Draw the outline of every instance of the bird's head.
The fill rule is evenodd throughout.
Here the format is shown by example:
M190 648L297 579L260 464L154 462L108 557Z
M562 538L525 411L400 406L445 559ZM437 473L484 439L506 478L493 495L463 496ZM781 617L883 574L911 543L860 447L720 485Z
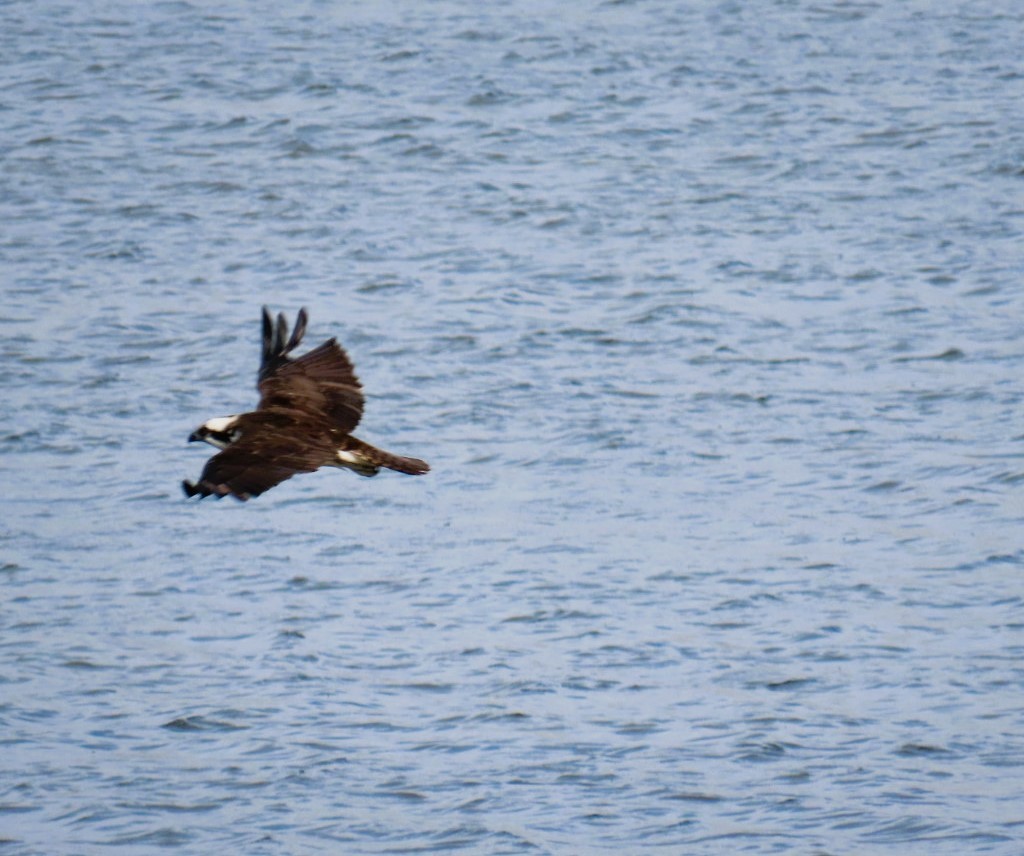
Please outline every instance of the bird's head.
M238 416L219 417L208 420L189 435L189 442L203 441L221 450L228 448L240 438L241 431L238 425Z

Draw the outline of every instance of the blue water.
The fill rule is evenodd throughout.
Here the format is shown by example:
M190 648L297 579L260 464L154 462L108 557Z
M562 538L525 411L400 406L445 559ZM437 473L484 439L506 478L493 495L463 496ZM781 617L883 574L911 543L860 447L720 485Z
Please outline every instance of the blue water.
M0 4L0 480L0 836L3 853L475 854L1024 853L1024 345L1024 112L1024 12L1017 2L481 3L62 3L40 0ZM185 443L199 422L254 405L261 304L289 314L310 307L309 347L336 335L350 352L369 397L361 437L432 463L429 476L362 479L333 469L299 477L248 503L185 500L179 481L197 477L210 450Z

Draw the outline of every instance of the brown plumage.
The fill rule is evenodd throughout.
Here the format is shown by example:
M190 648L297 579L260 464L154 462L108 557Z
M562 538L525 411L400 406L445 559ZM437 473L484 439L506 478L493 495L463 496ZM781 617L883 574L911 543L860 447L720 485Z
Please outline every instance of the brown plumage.
M375 476L381 467L409 474L425 474L430 466L418 459L399 456L376 448L349 434L360 422L364 404L363 390L345 350L332 338L298 359L287 356L300 344L309 319L305 308L300 309L291 335L283 312L274 320L264 306L262 359L258 377L259 403L255 411L234 416L210 419L189 436L190 441L202 440L222 450L208 461L197 483L182 482L186 496L233 496L243 501L260 494L296 474L314 471L322 466L344 467L364 476Z

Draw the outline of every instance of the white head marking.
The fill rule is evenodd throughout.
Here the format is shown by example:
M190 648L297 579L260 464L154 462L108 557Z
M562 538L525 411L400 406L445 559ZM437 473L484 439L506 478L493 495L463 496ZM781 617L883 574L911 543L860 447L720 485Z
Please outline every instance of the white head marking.
M221 433L229 431L238 417L234 415L230 416L211 418L201 426L210 431Z

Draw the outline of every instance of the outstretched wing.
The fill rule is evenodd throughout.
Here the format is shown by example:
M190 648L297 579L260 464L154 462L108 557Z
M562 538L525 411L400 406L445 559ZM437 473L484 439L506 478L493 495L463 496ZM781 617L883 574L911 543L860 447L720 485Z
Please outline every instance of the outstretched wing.
M221 497L231 495L243 501L256 496L299 473L313 472L328 459L331 451L329 445L322 443L300 447L288 442L278 444L259 437L250 441L244 438L208 460L197 483L183 482L183 488L188 496L200 495Z
M333 338L298 359L292 359L287 355L300 343L309 318L304 307L298 314L295 327L289 337L287 319L280 313L275 323L265 306L263 312L263 353L258 385L261 396L258 410L277 408L300 411L323 418L334 428L349 433L356 427L361 417L364 405L362 389L351 362L343 348Z

